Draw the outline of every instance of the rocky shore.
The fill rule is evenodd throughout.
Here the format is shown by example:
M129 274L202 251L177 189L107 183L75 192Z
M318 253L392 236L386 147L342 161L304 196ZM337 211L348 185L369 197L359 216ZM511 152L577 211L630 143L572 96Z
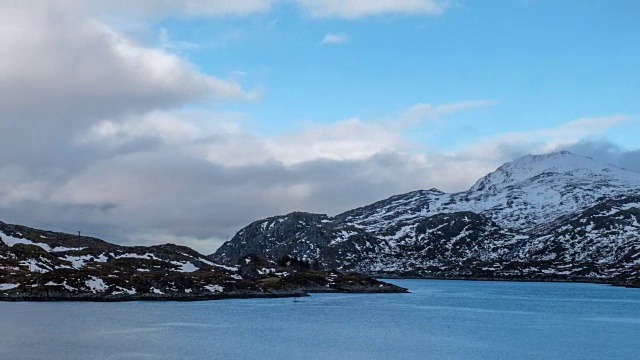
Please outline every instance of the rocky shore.
M285 257L278 260L268 260L254 256L244 256L236 265L221 265L188 247L170 244L151 246L121 246L93 238L40 230L18 225L0 223L0 301L127 301L150 300L194 301L239 298L264 298L305 296L313 292L370 293L389 293L406 292L406 289L365 276L346 272L313 270L310 263L291 258Z

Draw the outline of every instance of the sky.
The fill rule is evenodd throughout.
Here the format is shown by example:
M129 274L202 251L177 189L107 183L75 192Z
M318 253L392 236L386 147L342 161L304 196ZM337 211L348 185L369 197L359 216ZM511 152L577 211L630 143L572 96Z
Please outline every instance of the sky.
M565 150L640 172L640 2L632 0L590 1L499 0L491 1L451 0L233 0L127 0L4 0L0 6L0 215L0 221L94 236L123 245L185 244L207 255L252 221L297 210L334 215L399 193L434 188L449 192L463 191L487 173L520 156Z

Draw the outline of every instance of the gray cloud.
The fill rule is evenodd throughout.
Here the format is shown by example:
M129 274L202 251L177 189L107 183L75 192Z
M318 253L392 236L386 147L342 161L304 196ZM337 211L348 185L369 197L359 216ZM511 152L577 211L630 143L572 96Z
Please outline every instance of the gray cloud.
M40 165L80 161L83 155L75 153L70 140L79 129L90 126L101 119L129 114L139 114L156 109L168 109L187 102L250 98L252 94L244 90L236 83L200 73L189 63L169 52L142 46L114 31L106 25L87 17L70 2L13 2L13 6L5 6L0 14L0 52L6 56L0 57L0 132L9 135L3 145L13 151L0 153L0 161L21 163L36 162Z
M188 115L178 113L156 113L100 123L77 136L73 145L78 153L84 153L87 161L50 168L16 165L0 166L0 180L6 185L0 192L0 213L8 213L97 234L110 240L127 244L154 243L168 241L184 243L209 253L225 239L250 222L260 218L299 210L333 215L398 193L434 187L447 191L463 191L483 175L515 157L544 149L554 151L563 148L550 146L535 140L522 142L528 135L483 139L476 144L452 153L416 154L402 144L402 127L386 126L386 132L378 131L382 124L350 120L340 123L313 127L284 137L266 138L232 126L205 131L192 124ZM618 163L638 163L637 153L623 151L608 143L559 142L578 154L606 156ZM557 143L566 125L557 128L532 132L553 133L551 144ZM332 144L346 144L343 153L327 145ZM302 154L292 160L289 154Z
M249 96L238 84L202 74L177 56L161 50L143 47L117 33L105 25L86 18L77 18L59 9L43 5L44 9L32 9L26 14L23 8L10 8L0 14L0 50L5 54L11 54L0 59L0 89L11 89L0 100L0 115L4 118L31 119L41 117L42 109L46 109L47 122L59 124L111 116L160 108L169 108L187 101L210 99L243 98Z
M171 143L156 136L152 146L143 146L151 140L146 138L124 144L77 168L69 167L56 172L36 174L31 168L6 167L0 171L0 178L7 186L0 193L0 210L32 219L97 233L122 243L138 243L142 240L151 242L165 240L182 241L180 237L186 237L190 245L213 251L213 245L233 234L243 226L256 219L297 210L334 214L398 193L422 188L431 183L449 187L467 185L468 181L461 177L458 184L449 179L439 180L435 175L441 163L429 163L416 156L396 151L380 152L370 156L354 159L315 159L289 164L274 159L241 165L212 162L193 151L202 141ZM244 141L236 134L217 134L215 141ZM433 160L444 162L445 158ZM257 147L256 152L265 150Z
M564 147L564 149L581 155L591 157L595 160L608 163L634 171L640 172L640 150L627 150L622 148L610 141L605 139L594 140L592 139L586 139L578 142L569 146Z

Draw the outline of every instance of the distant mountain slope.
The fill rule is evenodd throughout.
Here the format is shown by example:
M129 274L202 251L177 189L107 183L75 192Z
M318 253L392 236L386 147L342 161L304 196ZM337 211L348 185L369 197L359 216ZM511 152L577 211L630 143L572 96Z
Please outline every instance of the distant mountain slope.
M566 152L544 155L529 155L505 164L479 180L467 191L450 194L434 189L417 191L396 196L331 217L318 214L294 213L255 222L240 231L210 257L215 260L231 264L243 255L280 256L284 254L316 262L323 267L359 271L372 274L451 277L552 278L630 279L638 277L640 234L637 215L640 208L636 197L640 192L640 173L605 164Z
M150 300L201 300L240 297L260 297L301 296L310 291L317 292L402 292L404 289L363 276L333 272L313 271L308 264L293 261L277 262L254 257L242 257L242 263L231 266L222 265L187 247L170 244L151 246L121 246L93 238L40 230L23 226L0 223L0 300L78 300L101 301Z

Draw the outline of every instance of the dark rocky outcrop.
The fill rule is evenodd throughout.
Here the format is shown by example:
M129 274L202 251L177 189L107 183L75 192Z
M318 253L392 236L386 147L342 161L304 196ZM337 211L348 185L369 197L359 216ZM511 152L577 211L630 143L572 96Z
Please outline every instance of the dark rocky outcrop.
M251 256L238 258L237 263L231 266L218 264L188 247L171 244L127 247L113 244L97 239L39 230L22 226L0 223L0 237L5 240L0 243L0 300L11 301L120 301L143 300L177 300L181 301L257 297L305 296L309 292L407 292L405 289L364 276L340 271L321 271L312 269L311 263L293 258L285 257L277 261Z

